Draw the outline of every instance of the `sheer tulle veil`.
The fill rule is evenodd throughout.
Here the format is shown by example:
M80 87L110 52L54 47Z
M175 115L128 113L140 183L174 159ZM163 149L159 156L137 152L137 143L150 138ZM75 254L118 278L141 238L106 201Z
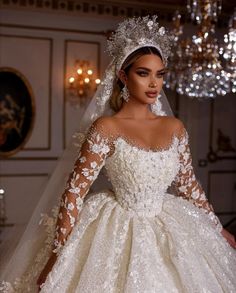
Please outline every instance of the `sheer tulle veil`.
M87 132L93 122L99 117L111 115L114 113L110 107L109 99L112 93L115 79L118 71L127 56L139 48L150 46L155 47L160 53L165 62L167 58L168 48L167 44L171 39L166 33L163 27L159 27L155 17L134 18L121 23L109 46L113 58L106 70L103 79L90 103L84 113L77 133L73 137L70 143L59 160L55 169L51 176L43 193L21 238L15 250L10 259L4 261L5 265L0 279L12 282L16 278L22 275L31 261L33 255L37 255L37 251L46 246L45 251L50 248L54 234L54 227L57 214L57 206L65 187L66 180L72 168ZM172 116L173 114L163 89L157 99L155 104L151 105L151 111L157 115L165 115ZM102 171L92 187L92 191L109 187L109 183ZM118 53L120 43L125 49L122 54ZM130 28L134 28L133 33Z

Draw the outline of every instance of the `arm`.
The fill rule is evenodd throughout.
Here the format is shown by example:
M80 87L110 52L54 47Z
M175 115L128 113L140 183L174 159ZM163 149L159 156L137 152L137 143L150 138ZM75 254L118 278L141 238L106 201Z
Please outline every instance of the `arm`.
M44 283L48 275L57 259L58 254L65 243L74 226L79 213L82 208L84 198L89 190L90 187L98 175L101 169L105 165L105 160L110 153L109 139L102 133L100 125L93 125L90 130L81 148L81 150L77 160L67 182L66 188L62 196L56 225L56 230L53 245L52 253L48 261L40 275L36 283L40 286Z
M64 192L61 199L56 228L55 237L53 245L53 252L58 253L63 245L64 245L75 224L78 215L82 208L84 199L89 190L90 187L97 177L100 171L105 164L105 160L109 153L110 149L107 138L101 133L99 128L92 126L81 148L78 158L75 163L74 168L70 175Z
M216 228L219 232L222 230L222 226L218 218L215 214L213 208L210 204L207 199L204 191L201 186L198 182L195 176L192 164L192 159L189 146L188 135L184 127L182 127L180 131L179 138L178 152L179 154L180 166L179 171L175 179L175 185L177 189L177 194L185 199L189 200L196 206L204 211L208 215L210 219L214 224Z

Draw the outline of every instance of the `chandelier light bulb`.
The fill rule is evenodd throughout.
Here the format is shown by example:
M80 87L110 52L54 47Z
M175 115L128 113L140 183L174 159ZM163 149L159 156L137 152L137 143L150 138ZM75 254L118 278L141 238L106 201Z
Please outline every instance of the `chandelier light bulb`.
M72 84L74 83L75 79L74 77L70 77L69 79L69 83Z
M67 94L67 98L71 105L77 107L75 108L80 107L84 105L88 99L92 98L93 93L96 89L96 85L100 83L100 80L95 78L93 75L95 70L90 66L90 61L77 59L74 63L74 67L72 72L68 79Z
M77 71L77 72L80 76L83 72L83 71L80 67Z
M236 16L236 12L232 18L229 27L228 33L224 35L223 44L219 47L215 32L215 24L221 11L222 7L221 1L215 0L210 1L188 0L187 8L193 21L197 24L197 31L193 34L191 38L180 38L176 26L175 21L176 15L173 19L173 27L172 32L176 38L175 49L170 57L169 71L166 75L165 83L166 87L177 91L179 94L202 100L210 98L214 98L219 95L225 95L231 91L236 92Z

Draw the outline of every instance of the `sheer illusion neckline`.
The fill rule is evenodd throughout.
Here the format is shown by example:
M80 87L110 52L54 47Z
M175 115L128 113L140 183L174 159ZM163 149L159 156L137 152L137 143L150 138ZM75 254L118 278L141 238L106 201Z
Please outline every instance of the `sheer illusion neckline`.
M113 144L116 146L116 145L120 140L128 146L136 150L137 150L148 153L160 153L168 151L172 149L178 139L178 136L175 134L173 134L169 144L168 144L165 146L159 146L154 148L152 147L145 147L141 146L138 144L136 144L134 138L133 140L123 136L118 136L115 140L114 138ZM116 151L116 147L115 148Z

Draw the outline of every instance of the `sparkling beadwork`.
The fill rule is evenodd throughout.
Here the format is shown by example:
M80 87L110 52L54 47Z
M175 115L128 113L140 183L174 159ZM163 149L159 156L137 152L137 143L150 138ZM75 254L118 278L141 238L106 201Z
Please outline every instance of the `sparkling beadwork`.
M59 212L59 218L74 220L73 230L69 221L56 223L54 219L43 214L41 223L47 227L48 235L45 245L35 257L33 266L19 279L13 284L2 282L3 292L37 292L36 279L44 265L53 242L58 259L41 289L41 293L79 292L131 293L182 292L235 292L236 284L234 274L236 266L235 254L226 241L220 234L220 223L195 177L192 166L187 134L184 129L181 135L174 134L172 140L165 146L148 149L142 148L126 137L112 135L108 136L100 129L93 128L89 133L68 182L68 187L63 197ZM104 164L114 189L94 193L84 202L84 196L98 173ZM80 194L71 194L69 190L72 181L75 188L80 185ZM176 188L176 196L167 192L167 188L173 182ZM80 221L76 220L73 207L75 202ZM81 174L83 169L87 170L85 175ZM55 225L57 229L53 240ZM94 149L93 144L97 145Z

